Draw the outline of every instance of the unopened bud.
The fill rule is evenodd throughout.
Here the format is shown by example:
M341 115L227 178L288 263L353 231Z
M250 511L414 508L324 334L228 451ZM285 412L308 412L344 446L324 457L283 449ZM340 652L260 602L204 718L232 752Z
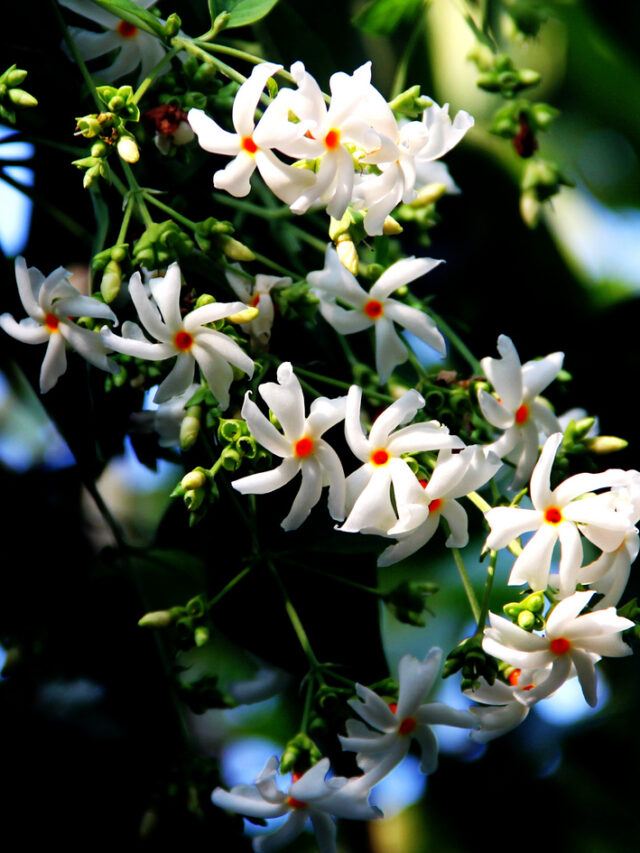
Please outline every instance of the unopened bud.
M101 158L106 156L109 150L106 144L100 140L92 145L90 152L92 158Z
M34 107L38 105L37 99L29 93L19 88L11 88L8 92L8 96L12 103L21 107Z
M520 211L522 218L526 225L532 228L536 227L538 223L540 215L541 205L536 196L534 190L527 190L521 195L520 202Z
M435 202L446 193L447 189L445 184L437 182L433 182L422 187L418 192L417 198L410 202L409 206L413 208L418 208L425 207Z
M84 176L83 181L83 186L85 189L89 188L94 181L100 176L100 167L96 165L87 170Z
M535 85L540 82L541 76L539 72L533 69L523 69L518 72L519 83L521 87L527 87Z
M394 236L399 234L403 232L403 228L392 216L388 215L385 219L383 225L382 234L388 236Z
M122 277L120 265L112 259L106 266L101 280L100 291L105 303L109 304L117 297L120 291L122 281Z
M204 500L204 491L201 489L191 489L186 491L183 498L185 506L191 512L195 512L202 504Z
M628 442L620 437L612 436L594 436L596 437L585 438L584 443L589 451L599 454L606 454L619 451L624 449L628 446Z
M186 474L181 481L182 488L186 491L200 489L204 486L207 480L206 476L202 470L194 469Z
M96 115L89 115L76 119L77 123L75 135L81 135L87 138L92 138L98 135L101 130L101 125Z
M193 446L199 434L201 423L201 409L198 405L187 408L186 414L182 421L180 428L180 445L183 450L187 450Z
M208 293L204 293L199 296L198 297L195 304L195 309L206 305L215 303L216 301L215 297Z
M526 610L535 613L539 613L544 609L545 603L544 593L540 592L534 592L525 598L521 603Z
M132 164L138 162L140 155L137 143L132 136L122 135L118 141L117 146L117 150L120 157L126 162Z
M352 240L348 239L341 239L337 244L336 249L338 257L344 267L354 275L357 275L359 267L359 257L355 245Z
M201 647L205 645L209 640L210 636L210 632L208 626L196 626L194 633L194 642L197 647Z
M26 78L28 73L26 70L14 68L15 69L5 72L2 77L7 86L11 88L18 87L23 83Z
M168 610L161 610L147 613L138 621L138 626L142 627L159 628L166 628L172 623L172 613Z
M225 234L217 235L216 242L226 256L232 260L241 261L251 261L255 260L255 256L251 249L239 241Z
M517 621L518 626L524 630L529 631L533 630L536 623L536 619L534 614L528 610L523 610L518 614Z
M249 306L244 310L228 316L226 320L234 324L242 324L250 322L256 318L259 314L259 309L256 307L251 307Z
M170 37L177 35L180 29L182 23L181 19L178 14L174 12L169 15L164 26L165 34Z

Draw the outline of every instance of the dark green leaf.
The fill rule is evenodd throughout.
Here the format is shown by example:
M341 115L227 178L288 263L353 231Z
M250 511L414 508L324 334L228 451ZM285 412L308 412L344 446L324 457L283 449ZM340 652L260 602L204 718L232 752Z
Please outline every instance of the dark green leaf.
M226 29L245 26L252 24L260 20L266 16L276 4L279 0L209 0L209 6L212 22L217 15L223 12L229 12L231 16L225 28Z

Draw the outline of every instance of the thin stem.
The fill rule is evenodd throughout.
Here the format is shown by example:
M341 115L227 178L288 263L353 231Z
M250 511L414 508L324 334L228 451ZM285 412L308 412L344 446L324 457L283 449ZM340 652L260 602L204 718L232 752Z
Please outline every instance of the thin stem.
M409 63L417 42L423 31L426 13L424 6L420 4L417 15L405 48L398 63L391 90L391 100L403 91L406 84L406 80Z
M223 589L212 598L209 603L209 609L214 606L250 572L252 567L248 566L236 575L232 580L227 583Z
M278 263L259 253L252 250L256 260L273 270L285 276L295 279L299 278L297 273L284 267Z
M154 80L166 65L174 58L181 48L178 46L173 46L153 68L139 86L132 98L133 103L138 104L141 99L152 84Z
M480 614L478 618L476 634L482 634L483 632L489 610L489 602L493 585L498 553L497 551L491 551L489 562L487 569L487 573Z
M78 51L74 41L70 35L65 21L60 11L56 0L52 0L51 4L66 42L82 75L96 105L98 112L102 112L105 106L98 93L94 82L90 74L84 61Z
M131 194L127 200L124 213L123 218L116 242L116 246L125 242L125 240L129 225L134 206L134 199Z
M245 82L247 78L243 75L206 51L201 48L191 39L180 38L176 37L172 42L178 48L183 47L190 53L219 68L225 76L241 84ZM211 49L211 43L205 43L208 49Z
M347 585L364 592L375 596L380 597L383 593L377 588L372 588L351 580L345 577L336 575L313 566L304 564L292 559L285 555L280 555L280 559L287 563L316 573L324 576L342 584Z
M148 202L165 212L178 222L179 222L192 230L197 230L197 224L193 221L184 216L168 205L160 201L155 195L143 191L143 196L146 202Z
M318 670L320 666L319 662L314 653L305 630L295 608L290 599L276 568L273 564L271 560L267 559L267 564L274 577L283 597L287 614L301 646L313 670Z
M352 383L346 382L312 372L295 365L294 372L316 381L346 390L350 388ZM383 402L392 403L396 400L392 396L374 391L364 390L364 394L369 398Z
M434 320L439 328L450 341L453 346L458 352L467 362L475 374L482 374L482 369L480 363L456 333L452 329L447 322L429 307L426 311Z
M99 491L94 481L87 477L83 477L83 484L93 499L97 507L110 529L115 540L119 550L123 553L129 549L121 526L112 514Z
M289 223L288 227L291 233L294 234L297 238L311 246L324 255L327 247L327 242L321 239L309 234L299 227L291 223Z
M146 204L144 193L139 185L135 176L129 164L125 161L121 160L122 167L130 187L131 192L135 197L136 203L143 221L147 228L154 224Z
M462 581L463 586L474 618L477 624L479 622L481 611L479 604L461 555L459 549L453 547L451 550Z
M293 215L288 206L277 207L268 209L247 201L222 194L213 192L212 195L214 201L250 215L258 216L264 219L271 220L289 217Z
M309 672L302 718L300 728L301 732L306 733L308 725L312 699L315 685L315 672L313 669Z

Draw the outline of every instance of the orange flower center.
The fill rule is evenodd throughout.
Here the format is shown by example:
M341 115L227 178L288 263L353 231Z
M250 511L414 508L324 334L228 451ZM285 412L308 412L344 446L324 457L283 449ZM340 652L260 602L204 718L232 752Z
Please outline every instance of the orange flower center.
M177 349L183 351L189 351L193 344L193 338L191 334L185 331L180 331L175 334L174 340L174 344Z
M327 149L332 150L336 149L340 143L340 131L335 128L331 128L327 133L324 138L324 143Z
M59 325L59 321L57 317L51 313L47 313L45 317L45 325L49 332L53 332L58 330Z
M550 644L550 648L553 653L557 655L563 655L567 653L571 646L570 641L564 637L560 637L552 640Z
M556 525L561 523L563 519L561 509L557 507L551 507L547 508L544 513L544 521L550 524Z
M241 148L246 152L253 155L258 151L258 147L254 141L251 136L241 138Z
M402 720L398 729L398 733L403 736L409 735L415 730L417 723L413 717L408 717ZM395 714L397 710L397 703L390 703L389 706L390 710Z
M118 33L124 38L132 38L136 36L138 30L136 26L124 20L121 20L118 25L117 28Z
M389 460L390 456L386 449L381 448L372 452L370 457L370 461L373 465L378 466L382 466L386 464Z
M257 307L258 304L260 300L260 295L259 293L254 295L251 301L251 307Z
M521 673L521 669L515 669L509 674L508 679L509 683L513 686L518 686ZM523 686L519 689L526 691L533 689L535 685L530 683L529 685Z
M525 403L516 410L515 415L515 423L519 425L524 424L528 420L529 416L529 408Z
M305 458L312 454L314 450L314 443L312 439L306 436L295 442L294 451L299 458Z
M443 501L442 499L435 499L430 502L428 507L429 513L433 513L437 511L441 508Z
M382 315L383 311L383 307L382 303L376 300L369 300L365 305L363 309L365 314L372 319L377 319Z

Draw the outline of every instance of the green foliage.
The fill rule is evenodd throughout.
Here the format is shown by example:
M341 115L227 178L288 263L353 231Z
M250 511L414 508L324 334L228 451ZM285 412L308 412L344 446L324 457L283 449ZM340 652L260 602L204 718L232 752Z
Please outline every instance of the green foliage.
M151 12L143 8L132 0L93 0L93 2L115 16L124 20L131 24L159 37L165 37L165 32L164 27L157 17Z
M398 27L404 24L409 24L414 21L420 11L425 5L425 0L371 0L354 17L352 21L356 26L365 32L374 35L384 36L392 34Z
M225 29L242 27L255 23L268 15L279 0L209 0L209 10L213 24L218 15L228 12L229 16L224 26Z

